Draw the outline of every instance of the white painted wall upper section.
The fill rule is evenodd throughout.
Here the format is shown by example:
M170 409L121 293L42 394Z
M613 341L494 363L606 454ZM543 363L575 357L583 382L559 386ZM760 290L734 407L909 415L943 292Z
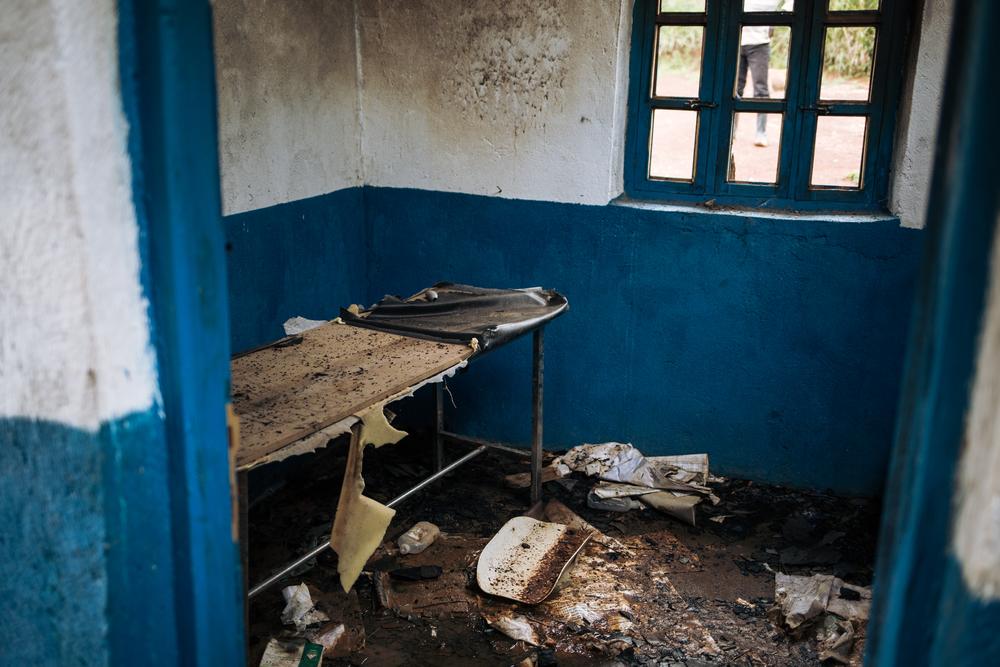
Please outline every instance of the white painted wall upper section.
M958 505L954 546L966 586L977 597L984 600L1000 600L1000 409L1000 282L1000 234L996 234L992 251L991 276L980 339L976 371L966 428L965 444L960 465L957 495Z
M910 72L900 105L899 120L894 156L890 208L899 217L903 227L924 228L933 165L934 151L944 85L944 78L953 14L953 0L925 0L917 33L913 38L916 43L911 45Z
M152 407L157 390L154 355L150 345L147 305L141 286L137 223L132 203L130 164L126 150L127 131L118 84L117 16L115 0L13 0L5 3L0 30L0 214L0 417L22 417L51 420L82 428L96 429L100 422Z
M371 0L358 3L360 19L364 171L367 183L378 186L410 187L527 199L603 204L621 192L619 145L624 135L623 114L616 115L617 104L623 105L626 82L621 75L619 54L627 50L628 2L613 0L583 3L573 0Z
M213 4L218 100L220 165L224 214L231 214L318 195L361 184L354 11L352 0L217 0Z
M245 211L362 184L461 192L524 199L603 204L621 194L632 0L392 0L215 0L221 160L225 214ZM890 206L906 227L923 227L951 20L953 0L926 0L899 115Z

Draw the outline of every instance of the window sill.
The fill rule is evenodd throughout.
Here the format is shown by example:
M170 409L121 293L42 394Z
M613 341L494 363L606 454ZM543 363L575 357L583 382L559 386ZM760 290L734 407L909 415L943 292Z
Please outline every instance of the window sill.
M899 222L898 216L885 212L796 211L788 210L755 208L732 206L706 206L698 203L682 202L667 202L652 200L638 200L622 195L610 201L608 205L619 206L641 210L700 215L744 217L782 221L849 223L857 224L872 223Z

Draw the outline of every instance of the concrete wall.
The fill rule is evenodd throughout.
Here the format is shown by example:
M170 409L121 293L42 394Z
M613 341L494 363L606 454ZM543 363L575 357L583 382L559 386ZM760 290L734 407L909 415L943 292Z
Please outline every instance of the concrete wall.
M944 75L954 10L954 0L924 0L912 38L908 68L908 77L898 113L899 123L895 143L890 201L890 208L904 227L924 228L939 118L944 90Z
M116 3L112 0L15 0L5 4L0 30L0 267L0 516L0 654L5 664L62 665L103 665L110 659L109 637L117 634L113 613L122 603L116 583L131 576L137 581L160 581L142 602L159 624L138 630L154 646L154 634L170 639L175 631L170 584L172 570L168 526L151 526L145 544L126 547L144 563L143 571L127 572L112 565L125 562L118 523L129 515L110 478L120 465L144 466L162 447L161 422L156 410L158 388L147 303L140 275L140 232L132 202L131 166L127 151L127 130L119 89ZM136 508L167 506L166 481L151 474L135 494Z
M910 300L922 237L893 219L762 217L678 207L630 207L607 204L620 193L631 2L458 2L377 0L357 3L363 187L228 216L233 348L243 350L281 335L280 322L293 315L332 317L339 305L411 292L439 279L507 286L543 284L566 292L574 309L552 329L546 435L553 447L600 439L632 440L649 452L709 451L720 472L860 494L880 491L889 449ZM461 426L486 436L526 441L527 355L513 350L482 360L466 384L458 382ZM849 476L842 473L845 459L860 461ZM482 401L481 382L491 387L489 404Z
M627 83L620 60L628 51L629 2L613 0L586 3L585 7L570 0L516 0L509 2L454 2L378 0L359 3L366 184L461 192L536 200L602 204L621 193L620 145L624 135L623 116L617 112Z
M352 0L226 0L213 3L218 99L220 161L224 214L232 214L314 196L360 184L360 144L355 33Z

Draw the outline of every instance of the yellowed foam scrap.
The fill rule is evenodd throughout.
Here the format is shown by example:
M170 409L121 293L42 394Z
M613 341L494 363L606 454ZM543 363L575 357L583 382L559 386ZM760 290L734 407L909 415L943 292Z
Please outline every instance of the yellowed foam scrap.
M344 480L331 533L331 545L338 555L338 569L342 586L345 592L349 591L357 579L368 559L381 543L394 514L394 510L363 495L365 485L362 475L363 449L370 444L377 447L399 441L406 433L392 427L384 415L384 402L356 415L362 422L352 428L352 436Z

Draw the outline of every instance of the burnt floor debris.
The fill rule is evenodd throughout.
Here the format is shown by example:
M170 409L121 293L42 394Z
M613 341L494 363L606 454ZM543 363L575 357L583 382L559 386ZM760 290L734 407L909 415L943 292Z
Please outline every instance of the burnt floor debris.
M527 458L492 450L469 463L462 474L446 477L399 507L383 542L348 593L341 590L336 553L329 551L249 602L249 665L286 663L270 662L278 654L298 665L312 646L322 653L322 665L668 665L672 666L861 664L879 510L876 503L704 475L688 481L705 488L706 501L696 505L696 526L647 506L626 511L595 509L588 499L599 480L582 472L552 472L544 486L545 502L530 508L529 490L511 479L527 470ZM337 500L347 452L338 442L313 456L288 462L280 475L250 479L252 502L249 515L250 581L259 580L326 537ZM534 595L535 605L485 593L476 572L482 551L508 522L525 515L532 526L558 525L566 533L590 536L562 555L548 584L559 578L554 591ZM431 473L431 438L417 435L404 446L370 449L365 456L366 494L379 501L388 500ZM441 532L418 553L402 554L397 541L419 522L430 522ZM564 460L549 452L545 462L554 470ZM446 452L453 459L466 451L455 445Z

